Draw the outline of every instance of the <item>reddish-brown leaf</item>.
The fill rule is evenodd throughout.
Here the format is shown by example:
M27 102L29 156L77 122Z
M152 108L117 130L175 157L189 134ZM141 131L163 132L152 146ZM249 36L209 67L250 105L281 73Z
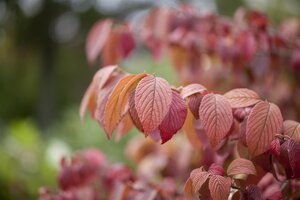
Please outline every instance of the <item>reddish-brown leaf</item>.
M135 95L135 105L137 112L139 118L143 127L145 134L147 135L157 129L157 128L161 123L165 117L169 110L171 104L172 98L172 91L167 81L164 80L164 79L152 76L147 76L141 80L136 88Z
M234 89L230 91L223 95L228 99L228 100L231 105L232 108L236 108L245 107L251 106L261 101L259 96L258 95L258 94L251 90L244 88L237 88L239 89Z
M211 176L209 182L209 187L210 193L211 195L213 200L221 200L228 199L228 198L230 192L231 184L231 179L227 177L226 179L225 177L218 175L213 175L215 176Z
M97 89L99 89L103 88L103 87L107 82L112 75L114 71L115 71L119 68L118 67L117 65L112 65L104 67L97 71L93 78L93 80L96 84Z
M122 78L115 87L108 99L107 103L105 107L104 116L104 128L107 134L108 138L110 138L113 131L115 129L121 118L127 111L128 107L128 96L130 91L134 86L137 82L147 75L147 74L143 73L142 74L136 75L128 75Z
M202 93L207 92L207 89L203 86L199 84L190 84L182 88L181 93L182 98L185 98L197 93Z
M274 104L262 101L255 105L248 117L246 129L246 140L250 154L253 156L256 156L263 153L268 150L273 139L275 135L280 133L282 126L283 121L281 113L279 108Z
M242 158L238 158L234 160L230 163L230 164L227 169L227 175L232 176L243 174L248 175L253 174L251 175L256 175L256 170L254 164L249 160Z
M208 94L203 97L201 105L199 111L200 121L209 139L211 146L214 147L220 143L220 142L226 135L229 131L232 125L233 121L233 116L231 107L228 101L223 96L216 94Z
M110 35L109 35L105 44L103 48L103 51L101 55L103 65L114 65L118 63L122 57L122 54L120 44L120 34L114 30L115 31L111 31Z
M113 24L112 20L108 19L107 20L99 21L95 23L95 24L89 33L87 38L85 50L86 50L87 57L88 61L90 64L94 64L97 59L107 40L111 31L112 24Z
M177 92L173 90L172 93L172 100L169 111L162 122L158 127L162 141L162 143L164 143L172 138L173 135L180 129L181 129L185 121L187 114L187 108L185 102L181 97L178 92Z
M300 142L300 123L297 122L292 120L285 120L283 124L283 134L286 135L287 135L296 141Z
M139 119L135 105L135 91L134 89L131 93L130 91L129 98L129 113L132 120L134 124L139 131L144 132L143 129L140 119Z
M189 108L192 113L196 119L199 119L199 107L200 107L203 96L201 93L197 93L192 95L188 97L187 96L188 106Z
M190 177L191 181L192 179L192 183L193 189L195 193L199 192L202 186L206 181L210 176L211 178L211 174L203 170L203 168L197 168L199 169L195 169L191 172Z

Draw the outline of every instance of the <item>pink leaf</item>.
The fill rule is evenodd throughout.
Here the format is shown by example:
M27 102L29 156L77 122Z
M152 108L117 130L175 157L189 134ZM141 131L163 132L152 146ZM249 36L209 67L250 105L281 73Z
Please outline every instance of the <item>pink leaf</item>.
M167 81L164 80L164 79L152 76L147 76L141 80L136 88L135 97L135 105L137 112L145 133L147 135L156 129L161 123L169 111L172 99L172 91Z
M108 19L107 20L99 21L95 23L93 27L90 31L87 38L86 45L86 52L88 61L90 64L94 64L101 51L104 46L111 31L112 24L113 24L112 20Z
M285 120L283 124L283 134L286 135L287 135L296 141L299 141L300 143L300 123L297 122L292 120Z
M252 156L256 156L265 152L270 149L270 145L275 135L280 133L282 126L283 121L281 113L278 107L274 104L266 102L261 102L256 104L249 115L247 122L246 133L246 140L248 147L249 151Z
M228 199L229 194L230 192L231 184L231 180L230 178L226 178L222 176L216 175L214 175L210 177L209 183L209 187L210 193L212 197L213 200L221 200Z
M260 100L260 96L259 98L258 94L251 90L244 88L237 88L239 89L234 89L230 91L223 95L228 99L233 109L234 108L246 107L251 106L259 102Z
M172 137L177 131L181 129L185 121L187 114L187 108L185 102L177 92L173 90L172 93L172 100L169 111L168 112L161 124L160 124L158 128L160 132L162 143L164 143L172 138Z
M181 94L182 98L185 98L197 93L201 93L203 94L207 92L207 89L203 86L199 84L190 84L182 88Z
M191 172L190 177L192 181L193 188L195 193L199 192L202 186L211 175L207 172L202 170L204 169L201 168L197 168L199 169L195 169Z
M227 169L227 173L229 176L233 176L241 174L250 175L248 174L256 175L256 170L254 164L249 160L242 158L238 158L234 160L233 160L230 164Z
M199 110L200 122L202 125L209 139L211 146L214 147L220 143L220 142L226 135L229 131L232 125L233 121L233 116L231 107L228 101L223 96L216 94L208 94L203 97L201 105Z

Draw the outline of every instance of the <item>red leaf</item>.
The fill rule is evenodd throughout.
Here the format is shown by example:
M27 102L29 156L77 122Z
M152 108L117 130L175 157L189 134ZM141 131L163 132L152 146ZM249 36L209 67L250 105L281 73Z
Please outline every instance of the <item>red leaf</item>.
M256 175L256 170L254 164L249 160L242 158L238 158L234 160L230 163L230 164L227 169L227 173L229 176L233 176L243 174L248 175L253 174L251 175Z
M161 123L165 117L169 110L171 104L172 98L172 91L167 81L164 80L164 79L152 76L147 76L141 80L136 88L135 97L135 105L137 112L145 133L147 135L155 130Z
M168 112L161 124L160 124L158 128L160 132L162 143L164 143L172 138L173 135L180 129L181 129L185 121L187 114L187 108L185 102L177 92L173 90L172 93L172 100L169 111Z
M201 93L203 94L207 92L207 89L203 86L199 84L190 84L182 88L181 93L182 98L185 98L197 93Z
M222 166L221 168L221 166L214 163L212 163L212 164L209 168L208 172L212 174L213 175L217 175L224 176L224 170Z
M297 122L292 120L285 120L283 124L283 134L286 135L287 135L296 141L300 142L300 123Z
M112 20L108 19L107 20L99 21L95 23L93 27L90 31L87 38L86 45L86 52L88 61L90 64L94 64L97 59L107 40L111 31L112 24L113 24Z
M193 188L195 193L199 192L202 186L206 181L210 176L211 178L211 174L205 171L203 171L203 168L197 168L199 169L195 169L191 172L190 177L192 181Z
M139 119L135 105L135 90L133 90L129 95L129 113L132 120L134 124L139 131L144 132L140 119Z
M231 180L230 178L226 178L218 175L213 175L215 176L211 176L209 182L209 187L210 193L212 197L213 200L221 200L228 199L229 194L230 192L231 184Z
M208 94L203 97L201 105L199 111L200 121L209 139L211 146L214 147L224 138L229 131L232 125L233 121L233 116L231 107L228 101L223 96L215 94Z
M260 96L259 98L258 94L251 90L244 88L237 88L239 89L234 89L230 91L223 95L228 99L228 100L230 103L232 108L236 108L252 106L260 101Z
M132 51L135 47L135 43L133 35L131 31L130 31L128 26L125 26L123 31L120 34L120 45L122 57L126 58Z
M280 133L282 126L283 121L281 113L278 107L274 104L266 102L259 102L251 111L248 118L247 122L246 133L246 140L250 154L253 156L256 156L265 152L270 148L270 145L275 135Z
M195 119L199 119L199 108L201 104L203 96L202 94L198 93L192 95L188 97L187 98L188 102L188 106L193 115L194 115Z
M262 192L260 190L256 185L249 185L249 187L248 185L246 189L242 194L240 200L263 200Z
M279 155L278 159L280 162L285 168L286 173L288 178L299 178L300 176L300 156L299 158L300 152L300 143L295 141L291 139L286 141L281 145L280 157Z

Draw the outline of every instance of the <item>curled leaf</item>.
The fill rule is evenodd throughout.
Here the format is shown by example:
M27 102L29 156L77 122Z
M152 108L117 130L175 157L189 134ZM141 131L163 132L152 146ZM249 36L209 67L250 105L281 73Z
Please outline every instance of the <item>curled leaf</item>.
M231 107L228 101L223 96L216 94L208 94L203 97L201 105L199 111L200 121L209 139L211 146L214 147L219 144L222 139L226 136L230 129L232 125L233 121L233 116Z
M203 86L199 84L190 84L182 88L181 93L182 98L185 98L197 93L200 93L207 92L207 89Z
M230 91L223 95L228 99L228 100L232 108L236 108L245 107L251 106L261 101L259 95L255 92L251 90L244 88L237 88L239 89L234 89Z
M300 142L300 123L297 122L292 120L285 120L283 123L283 134L288 136L295 140L296 141Z
M206 181L210 176L211 178L211 174L205 171L201 168L197 168L199 169L195 169L191 172L190 177L191 181L192 179L192 183L193 189L195 193L199 192L202 186Z
M243 174L248 175L253 174L251 175L256 175L256 170L254 164L249 160L242 158L238 158L234 160L230 163L230 164L227 169L227 173L229 176L233 176L233 177L237 175Z
M141 80L136 88L135 95L135 105L137 112L139 118L143 127L145 135L147 135L157 129L157 128L161 123L165 117L169 110L171 104L172 98L172 91L167 81L164 80L164 79L152 76L149 75Z
M249 151L252 156L256 156L265 152L270 148L270 145L275 135L280 133L282 126L283 121L281 113L278 107L274 104L266 102L260 102L254 106L254 107L251 111L247 120L246 133L246 142L248 146Z

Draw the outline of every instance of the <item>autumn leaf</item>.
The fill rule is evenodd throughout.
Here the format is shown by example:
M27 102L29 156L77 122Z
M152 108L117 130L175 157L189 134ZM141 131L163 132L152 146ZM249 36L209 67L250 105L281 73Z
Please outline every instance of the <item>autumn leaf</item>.
M209 187L210 193L212 197L213 200L221 200L228 199L229 193L230 193L231 183L231 179L227 177L226 179L225 177L218 175L213 175L215 176L211 176L209 180Z
M224 95L227 99L231 105L232 108L236 108L245 107L251 106L261 101L259 96L258 95L258 94L253 91L246 88L237 88L239 89L234 89L224 94Z
M295 140L296 141L300 142L300 123L297 122L292 120L285 120L283 123L283 134L288 136Z
M95 111L97 104L97 94L99 89L103 88L103 87L107 82L112 75L112 73L119 67L115 65L114 66L110 66L104 67L96 72L96 73L93 78L92 82L89 86L82 99L80 107L80 112L79 110L81 120L83 120L83 118L87 108L89 108L91 113L94 118L95 116Z
M235 177L237 175L242 175L240 174L247 175L251 175L249 174L256 175L256 170L254 164L249 160L242 158L238 158L234 160L230 163L230 164L227 169L227 175Z
M199 119L199 108L201 104L203 96L201 93L197 93L192 95L191 95L188 97L187 98L188 106L193 115L194 115L195 119Z
M177 131L181 129L185 121L185 119L187 115L187 108L185 102L181 97L178 92L177 92L173 90L172 93L172 100L169 111L168 112L164 119L161 123L158 128L162 141L162 143L164 143L172 138L172 137Z
M86 50L87 57L88 61L90 64L94 64L100 54L100 53L104 46L111 31L112 25L113 24L112 20L108 19L105 20L96 22L92 29L90 31L87 38L85 50Z
M270 145L275 135L280 133L282 127L283 121L281 113L278 107L274 104L262 101L255 105L251 111L247 120L246 131L246 141L249 151L252 156L256 156L263 153L269 149L270 149Z
M135 105L135 90L134 90L129 93L129 113L132 120L135 126L139 131L144 132L140 119L139 119Z
M220 143L220 142L226 135L229 131L232 125L233 121L233 116L231 107L228 101L223 96L216 94L208 94L203 97L201 105L199 111L200 121L209 139L211 146L214 147Z
M108 138L110 138L113 130L114 130L123 115L127 112L128 106L128 97L129 93L132 88L136 83L137 82L146 76L148 74L142 73L144 74L134 75L128 75L122 78L115 87L108 99L107 103L105 107L104 116L104 128L107 134Z
M203 86L199 84L190 84L182 88L181 93L182 98L185 98L197 93L201 93L202 94L208 91L207 90L204 86Z
M121 138L133 128L133 123L130 116L129 112L128 111L118 124L116 128L116 135L115 139L117 142L121 140Z
M161 78L155 77L151 75L146 77L141 80L136 88L135 95L135 105L137 112L139 118L143 127L145 135L147 135L157 129L157 128L161 123L165 117L169 110L171 104L172 98L172 91L167 81Z
M194 193L191 177L190 179L189 177L184 186L184 194L186 199L189 200L198 200L197 196L195 195L195 191Z
M191 172L190 177L190 178L192 181L192 185L195 193L199 192L202 186L206 181L210 176L211 178L211 174L203 170L202 166L201 168L195 169Z

